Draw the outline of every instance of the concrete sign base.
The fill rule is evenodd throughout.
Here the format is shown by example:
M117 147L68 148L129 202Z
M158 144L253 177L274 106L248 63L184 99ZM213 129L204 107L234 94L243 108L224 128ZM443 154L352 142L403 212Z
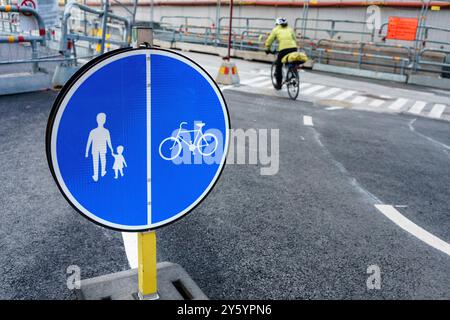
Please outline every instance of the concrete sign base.
M134 300L138 299L138 277L137 268L129 270L88 279L82 280L80 284L80 288L76 290L78 299L83 300ZM209 300L206 296L187 273L180 265L168 262L162 262L157 264L158 289L159 300Z

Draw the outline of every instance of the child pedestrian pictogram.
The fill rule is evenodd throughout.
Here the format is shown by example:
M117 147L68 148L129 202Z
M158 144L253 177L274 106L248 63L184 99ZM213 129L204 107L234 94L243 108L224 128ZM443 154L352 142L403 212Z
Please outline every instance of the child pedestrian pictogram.
M122 146L118 146L117 149L117 154L112 153L112 154L115 159L113 166L113 169L115 173L115 177L113 178L117 179L119 177L118 176L119 171L122 178L124 176L123 171L124 166L127 167L127 165L125 159L123 155L124 147Z

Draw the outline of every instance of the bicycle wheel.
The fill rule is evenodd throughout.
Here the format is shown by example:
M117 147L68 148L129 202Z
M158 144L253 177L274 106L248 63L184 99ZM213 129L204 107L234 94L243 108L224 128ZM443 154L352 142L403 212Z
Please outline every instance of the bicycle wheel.
M218 140L216 136L210 133L206 133L199 139L198 140L197 144L197 148L200 154L204 156L209 156L213 154L216 150L218 146Z
M296 100L298 96L299 92L299 77L298 72L296 69L290 68L289 69L286 76L286 81L287 89L289 97L293 100Z
M271 70L271 80L274 88L276 89L277 85L277 83L275 75L276 66L275 63L272 63Z
M159 147L159 153L162 158L166 160L172 160L176 158L180 155L182 148L180 140L174 137L168 137L162 141Z

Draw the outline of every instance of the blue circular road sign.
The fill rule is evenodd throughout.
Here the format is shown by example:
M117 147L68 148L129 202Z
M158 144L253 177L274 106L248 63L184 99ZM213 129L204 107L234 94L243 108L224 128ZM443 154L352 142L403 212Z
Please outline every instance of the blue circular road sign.
M170 223L183 216L195 207L213 187L223 169L229 142L229 117L224 99L218 87L210 76L195 62L177 53L160 49L141 48L116 50L91 61L73 76L57 97L49 119L46 140L48 161L53 176L65 198L84 216L106 227L126 231L141 231L153 229Z

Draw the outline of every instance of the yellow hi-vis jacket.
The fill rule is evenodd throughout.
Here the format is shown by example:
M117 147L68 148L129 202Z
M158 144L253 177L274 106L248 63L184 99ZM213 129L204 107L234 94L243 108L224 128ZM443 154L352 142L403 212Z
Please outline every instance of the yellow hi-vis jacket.
M277 25L272 31L265 43L266 48L269 49L274 41L277 40L278 42L278 51L291 48L297 48L296 38L294 32L291 27L285 26L287 27L282 27L281 25Z

